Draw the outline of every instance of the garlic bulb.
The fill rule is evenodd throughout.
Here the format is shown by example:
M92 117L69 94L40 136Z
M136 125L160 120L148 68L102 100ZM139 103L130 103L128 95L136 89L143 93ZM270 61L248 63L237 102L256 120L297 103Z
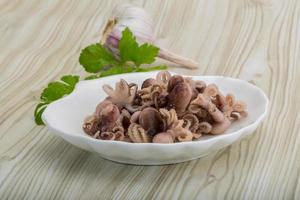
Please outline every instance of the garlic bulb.
M154 32L154 28L153 21L149 14L143 9L129 4L121 4L114 8L111 18L108 21L104 29L101 41L102 45L103 44L113 52L118 55L117 47L123 31L127 26L131 30L137 39L138 42L143 43L148 43L155 44L156 38ZM186 58L175 54L167 50L160 47L160 50L157 56L168 61L178 64L180 66L192 69L198 68L198 63Z

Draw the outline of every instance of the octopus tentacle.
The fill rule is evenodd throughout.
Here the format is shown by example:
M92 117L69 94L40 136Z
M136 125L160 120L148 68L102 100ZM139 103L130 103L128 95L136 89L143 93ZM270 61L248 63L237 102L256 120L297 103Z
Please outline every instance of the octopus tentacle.
M128 135L131 140L136 143L146 143L151 141L151 139L150 137L143 128L139 124L133 123L129 126L128 131Z

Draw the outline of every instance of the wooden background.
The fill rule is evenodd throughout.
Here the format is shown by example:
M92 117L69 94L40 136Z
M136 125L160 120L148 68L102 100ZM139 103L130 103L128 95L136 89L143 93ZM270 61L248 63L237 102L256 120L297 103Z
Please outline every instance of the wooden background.
M248 80L262 88L270 98L271 105L267 120L263 123L252 137L200 159L180 164L165 166L133 166L114 163L103 159L96 155L77 148L52 135L44 126L35 126L32 113L41 89L50 81L57 79L63 74L76 73L82 74L83 70L78 63L80 49L99 40L100 32L114 5L122 1L80 1L0 0L0 168L0 199L167 199L300 199L300 90L300 1L294 0L205 0L131 1L152 13L156 22L156 31L161 43L173 51L190 57L200 62L202 66L195 72L179 69L173 70L186 74L216 74L237 77Z

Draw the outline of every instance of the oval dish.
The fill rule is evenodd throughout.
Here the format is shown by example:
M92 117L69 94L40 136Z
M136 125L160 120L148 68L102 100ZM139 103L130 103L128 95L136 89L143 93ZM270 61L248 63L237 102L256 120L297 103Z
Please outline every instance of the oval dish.
M236 141L247 136L252 133L262 121L266 115L269 103L268 99L262 90L246 81L242 80L219 76L190 76L195 80L202 80L208 83L215 83L223 93L234 93L237 98L246 102L247 106L248 116L243 119L233 123L227 131L221 135L202 136L198 141L167 144L147 143L131 143L116 141L97 140L85 134L82 129L82 125L84 118L93 112L97 104L107 96L102 89L103 84L113 85L122 78L129 82L135 82L140 86L145 79L151 77L155 77L158 72L147 72L145 73L134 73L117 75L93 80L81 81L77 84L73 92L69 95L52 103L47 107L42 116L43 120L48 128L56 135L61 137L68 142L83 149L97 153L102 157L106 159L122 163L141 165L159 165L177 163L199 158L206 155L211 152L218 150L232 144Z

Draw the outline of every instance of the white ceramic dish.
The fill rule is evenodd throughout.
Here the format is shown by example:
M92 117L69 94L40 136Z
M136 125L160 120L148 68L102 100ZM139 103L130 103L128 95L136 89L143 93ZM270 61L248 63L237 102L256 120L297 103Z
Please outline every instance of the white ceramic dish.
M79 82L76 86L75 90L69 95L49 105L42 115L43 120L49 129L56 135L61 137L68 142L83 149L97 153L104 158L114 161L124 163L142 165L158 165L169 164L187 161L201 157L213 151L223 148L252 133L262 121L266 115L268 106L268 99L261 89L247 82L242 80L219 76L193 76L193 79L203 80L207 83L215 83L223 93L231 92L235 94L237 98L246 102L248 106L247 110L249 114L248 117L233 123L229 129L224 134L215 136L206 136L202 137L197 141L168 144L142 143L130 143L115 141L105 141L95 139L85 134L82 129L82 124L85 117L93 112L97 104L107 96L102 89L102 84L108 84L113 85L122 78L129 82L134 82L140 84L147 78L156 76L157 72L148 72L146 73L136 73L117 75L99 79Z

